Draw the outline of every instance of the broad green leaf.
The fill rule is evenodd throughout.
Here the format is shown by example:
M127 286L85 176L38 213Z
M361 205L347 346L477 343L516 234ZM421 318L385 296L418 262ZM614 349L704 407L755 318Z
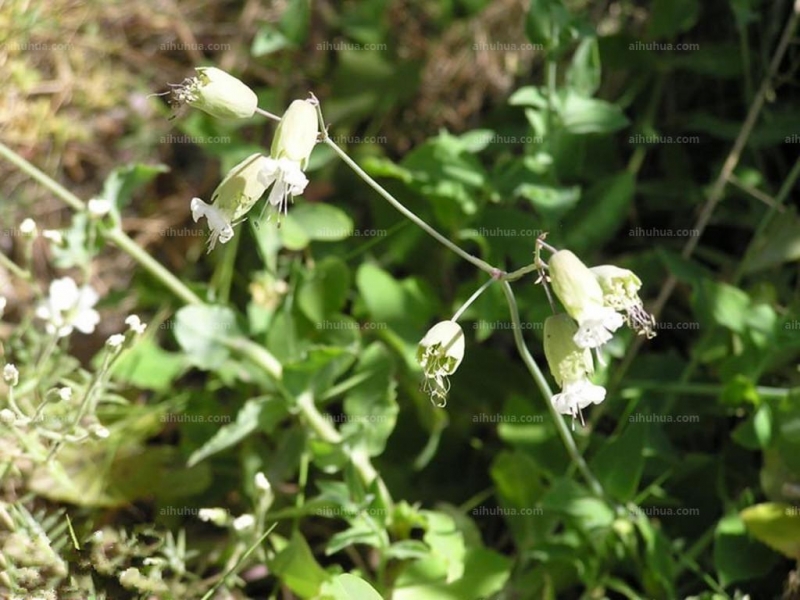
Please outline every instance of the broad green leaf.
M645 427L636 423L630 423L618 438L606 442L600 449L591 462L591 468L605 490L616 499L624 502L631 501L636 495L644 469L645 457L643 452L645 441ZM619 462L622 456L626 457L623 465Z
M582 97L574 93L568 93L564 101L557 104L562 124L567 131L574 134L585 134L598 133L603 134L612 133L628 126L629 121L620 108L616 105L600 99Z
M779 503L763 503L747 508L740 512L740 516L748 532L761 542L790 558L796 560L800 559L800 512L797 507Z
M544 50L553 51L558 48L565 29L569 21L569 14L562 0L531 0L529 6L525 24L525 29L528 39L534 44L540 45Z
M800 260L800 220L795 209L791 207L782 214L772 219L762 234L755 239L751 250L747 255L744 269L744 273L752 273L776 267L786 263Z
M341 259L331 256L317 263L313 269L306 273L303 281L300 286L297 298L298 304L308 318L313 322L318 325L324 322L335 313L339 312L344 306L350 286L350 271L348 267Z
M148 183L158 175L169 171L169 167L165 165L133 164L116 168L109 174L104 183L101 197L111 202L116 209L120 209L127 205L136 189Z
M336 576L330 581L323 584L321 591L324 600L382 600L380 594L368 583L359 577L348 573L344 573Z
M565 479L559 479L543 497L541 504L543 508L568 517L576 526L585 531L610 527L615 518L614 512L606 502L594 496L582 486Z
M597 38L590 37L583 40L579 45L574 54L569 68L567 72L567 84L570 89L580 96L588 98L592 97L599 87L601 79L601 71L600 56Z
M258 57L265 56L291 46L291 41L280 31L270 24L266 24L261 26L255 34L252 42L250 51L253 57Z
M312 241L339 241L347 238L353 233L353 221L344 211L333 205L317 203L303 203L292 209L289 214L294 222L304 233L307 238Z
M743 333L745 329L751 304L750 298L744 291L729 284L709 280L705 280L694 290L693 299L696 313L712 320L717 324L738 333Z
M765 448L769 445L772 438L772 413L769 404L764 403L744 422L737 427L732 434L732 439L748 449L755 450Z
M427 522L426 531L423 537L424 542L430 547L432 557L441 560L445 566L446 582L450 583L462 577L464 573L465 546L463 536L452 517L442 512L422 511Z
M670 38L691 29L697 21L700 11L700 0L654 0L650 15L650 22L647 33L649 38Z
M713 553L714 565L723 586L764 576L772 569L777 561L777 557L760 544L754 541L747 533L745 524L738 514L724 516L718 523L714 533L714 548Z
M359 291L374 321L378 323L395 322L403 320L406 311L405 302L405 295L402 287L390 274L374 264L364 262L359 268L356 275L356 283Z
M286 5L280 21L280 30L293 44L298 45L302 44L306 40L310 20L311 0L289 0Z
M120 356L112 366L111 371L113 378L139 388L160 391L168 391L171 384L187 370L188 366L186 358L182 355L166 351L157 346L151 338L146 337L137 342L134 346Z
M225 345L225 341L231 339L237 332L235 315L231 309L221 306L196 305L182 307L175 315L175 337L182 349L194 365L203 370L211 370L223 363L229 357L229 350Z
M301 598L306 599L315 598L320 592L322 585L330 579L330 575L319 565L302 534L295 532L288 545L281 550L269 563L271 570L281 581L285 585Z

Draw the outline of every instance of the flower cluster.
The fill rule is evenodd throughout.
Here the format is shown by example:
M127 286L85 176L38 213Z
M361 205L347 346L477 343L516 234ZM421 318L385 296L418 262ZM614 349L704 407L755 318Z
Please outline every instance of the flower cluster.
M205 216L210 232L207 249L212 250L218 242L224 244L234 237L234 227L252 208L267 190L271 188L266 205L280 216L288 211L288 206L293 197L303 193L308 183L305 173L311 152L317 142L318 132L317 100L313 97L305 100L295 100L290 105L279 122L269 156L257 152L235 166L220 183L212 196L210 205L199 198L193 198L189 204L195 223ZM241 81L216 68L197 68L198 74L173 90L173 102L180 104L188 104L219 118L249 118L257 111L257 99L255 93Z
M610 265L589 268L570 250L559 250L552 255L549 262L549 280L566 313L549 318L545 325L545 352L551 372L562 391L552 397L552 403L561 414L576 416L588 405L602 402L605 397L605 389L589 382L589 377L594 371L590 349L598 349L612 338L615 331L625 323L639 334L654 337L655 320L644 308L638 292L642 284L640 279L631 271Z

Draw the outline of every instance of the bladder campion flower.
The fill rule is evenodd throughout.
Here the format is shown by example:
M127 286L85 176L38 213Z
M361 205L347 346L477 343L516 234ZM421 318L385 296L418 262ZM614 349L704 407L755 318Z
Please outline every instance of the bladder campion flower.
M552 255L549 262L549 274L553 289L569 315L578 322L578 328L573 340L580 348L598 348L611 339L612 333L622 326L624 319L612 307L605 305L603 291L594 273L569 250L560 250Z
M448 320L438 323L430 329L419 343L416 354L417 360L423 370L425 378L422 387L430 396L432 402L439 407L445 407L450 386L448 376L454 373L463 359L465 347L464 336L462 329L456 322Z
M99 299L97 292L92 287L85 285L79 288L74 280L68 276L51 282L49 289L49 296L36 310L36 316L46 321L46 329L48 333L62 337L66 337L75 329L85 334L91 334L100 320L98 312L93 308Z
M564 313L547 318L544 325L544 349L546 358L552 374L562 391L552 397L551 402L559 413L575 417L581 415L581 410L591 404L598 404L605 399L606 391L603 387L590 382L588 378L594 371L591 351L576 344L574 338L579 326Z
M318 131L318 118L316 110L317 103L316 99L294 100L282 117L274 137L269 158L265 160L259 178L265 188L272 186L268 199L267 207L274 208L278 214L287 212L289 202L293 196L302 194L309 182L304 173L311 153L317 141Z
M195 69L198 74L194 77L186 79L182 84L173 86L172 97L172 105L179 106L186 104L199 109L217 118L243 119L253 117L257 108L257 95L246 84L226 72L214 67L200 67Z
M627 324L640 335L646 335L648 339L655 337L655 318L645 310L638 293L642 283L638 276L629 270L620 268L613 265L602 265L590 268L595 275L602 289L604 302L607 306L624 313Z
M223 244L229 241L234 235L233 227L252 207L262 196L267 186L261 182L260 175L269 158L257 153L250 156L231 169L212 195L212 204L208 204L199 198L192 198L190 206L195 223L204 216L207 220L210 234L208 241L209 252L214 248L217 241Z

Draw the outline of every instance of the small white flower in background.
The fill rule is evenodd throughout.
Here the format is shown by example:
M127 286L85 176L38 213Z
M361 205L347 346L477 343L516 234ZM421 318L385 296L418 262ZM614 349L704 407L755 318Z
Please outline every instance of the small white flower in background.
M110 431L105 427L99 424L93 424L89 429L90 435L96 439L102 440L107 439L110 435Z
M591 404L598 404L605 399L606 389L590 382L588 378L594 371L591 350L579 347L574 340L578 327L565 313L548 317L544 325L544 349L546 358L552 374L562 391L552 397L551 401L558 412L565 415L572 415L573 419L580 414L582 420L582 410Z
M112 348L117 348L121 346L125 343L126 338L124 334L112 334L107 340L105 344Z
M129 326L130 330L140 335L144 333L146 329L147 325L143 323L137 315L133 314L128 316L125 320L125 324Z
M256 488L264 492L271 492L272 490L270 483L266 477L263 472L258 472L255 476L255 484Z
M605 304L603 291L594 273L569 250L560 250L552 255L549 261L549 274L554 292L570 316L578 322L578 329L573 340L580 348L598 348L610 340L613 332L623 325L624 319L615 309Z
M0 296L0 317L1 319L3 315L7 304L7 300L4 296Z
M26 236L33 236L37 233L37 228L36 224L34 220L30 218L25 218L22 222L19 227L21 233Z
M226 72L214 67L199 67L194 70L198 73L195 77L187 79L181 84L173 86L172 97L172 104L179 106L187 104L203 111L217 118L243 119L252 117L255 113L257 106L257 95L246 84Z
M596 276L603 292L605 305L625 314L625 319L629 327L641 335L645 335L649 339L655 338L655 318L646 311L640 298L638 292L642 285L641 280L632 271L611 265L601 265L590 269Z
M233 524L234 529L238 531L242 531L251 528L255 525L255 519L253 515L249 514L244 514L234 519Z
M43 237L54 244L58 246L64 246L64 239L63 235L61 231L55 230L44 230L42 233Z
M447 395L450 386L448 376L454 373L463 359L465 348L464 334L461 328L456 322L448 320L438 323L430 329L419 343L416 354L417 360L424 372L423 390L429 394L432 402L439 407L445 407L447 400Z
M12 387L16 386L19 381L19 372L15 365L11 364L6 364L3 369L3 377L4 381Z
M112 209L112 205L109 200L100 198L91 198L87 204L87 208L90 215L95 218L101 218L107 215Z
M210 522L218 526L224 526L228 520L228 514L226 510L221 508L203 508L198 511L198 518L205 522Z
M7 425L13 425L16 421L16 415L12 410L8 409L2 409L0 412L0 422L1 422Z
M304 173L311 153L317 142L318 132L317 100L311 99L293 101L282 117L275 134L271 148L270 156L264 164L259 178L266 188L272 186L268 199L267 207L274 208L279 215L288 211L288 205L293 196L302 194L309 182Z
M62 401L69 401L72 397L73 390L69 387L62 387L57 390L58 397Z
M267 186L261 182L260 175L268 160L265 156L257 153L250 156L231 169L216 189L212 197L212 203L209 205L199 198L193 198L190 204L193 220L197 223L201 217L206 217L210 233L208 245L209 253L218 241L223 244L228 242L234 235L233 225L248 212L264 193Z
M90 286L86 285L79 288L74 280L70 276L52 281L50 285L48 298L36 309L36 316L46 321L46 329L48 333L63 337L67 336L75 329L85 334L91 334L100 320L98 312L93 308L99 299L97 292Z

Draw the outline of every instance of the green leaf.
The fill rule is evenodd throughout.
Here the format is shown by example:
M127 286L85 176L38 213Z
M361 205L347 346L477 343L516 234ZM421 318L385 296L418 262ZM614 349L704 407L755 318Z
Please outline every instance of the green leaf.
M739 515L734 514L722 518L718 523L714 533L714 547L713 551L714 565L723 586L764 576L775 566L777 557L747 535L745 524Z
M748 532L757 539L777 551L794 560L800 559L800 512L797 507L779 503L763 503L747 508L740 512L740 516Z
M187 463L189 467L193 466L213 455L229 448L239 443L254 432L260 429L263 425L262 412L267 404L275 406L279 404L278 400L267 398L253 398L246 401L238 413L235 422L221 427L212 438L192 453ZM273 422L277 421L283 416L287 415L288 411L284 407L283 411L273 411L269 413Z
M335 576L331 581L325 583L322 587L321 592L324 600L382 600L380 594L368 583L364 580L354 575L347 573Z
M283 49L290 46L291 42L282 32L270 25L264 25L256 32L251 45L251 52L252 56L257 57L265 56Z
M360 294L367 306L368 310L374 321L378 323L403 321L405 314L405 294L402 287L390 274L374 264L364 262L358 269L356 276L356 284Z
M235 315L231 309L222 306L191 305L181 308L175 315L175 337L181 347L193 364L202 370L210 370L217 367L229 357L229 351L224 342L237 334L236 321Z
M634 423L628 425L619 437L603 445L591 462L591 468L607 492L616 499L624 502L631 501L636 495L644 468L645 456L643 451L645 442L645 427ZM620 461L620 457L626 457L623 465Z
M605 134L615 132L628 126L629 121L620 108L616 105L603 100L592 98L587 98L568 92L565 100L557 105L562 124L567 131L574 134L587 134L596 133Z
M344 307L350 287L350 269L341 259L331 256L317 263L312 271L306 273L298 291L298 305L308 318L318 326L329 317L338 312Z
M652 39L670 38L691 29L696 24L700 11L700 4L698 0L654 0L650 16L650 21L648 29L648 37Z
M169 167L164 165L133 164L113 169L104 182L101 197L112 202L117 209L121 209L128 204L135 190L149 182L161 173L169 172Z
M776 267L786 263L800 260L800 220L794 207L790 208L776 218L772 219L764 231L754 240L751 250L747 255L744 267L744 273L752 273Z
M310 0L289 0L281 17L280 24L280 31L295 45L300 45L306 40L310 19Z
M442 512L428 511L421 511L427 523L423 540L431 549L431 556L444 562L447 583L461 578L464 573L465 546L463 536L452 517Z
M590 37L583 40L574 53L571 64L567 72L567 84L570 90L583 97L589 98L593 96L599 87L601 79L601 69L599 48L597 38Z
M569 14L561 0L531 0L525 23L525 30L528 38L532 43L536 44L549 51L556 49L560 44L560 39L564 29L569 21Z
M139 388L160 391L167 391L172 383L186 371L188 366L186 358L182 355L166 351L155 344L153 340L148 337L140 340L131 348L122 354L112 366L111 371L113 378Z
M752 450L757 450L765 448L769 445L772 438L772 413L769 405L765 403L760 406L746 421L738 426L732 434L732 438L741 445Z
M323 584L330 579L330 575L322 568L316 560L304 537L295 531L288 545L281 550L269 563L271 570L286 586L303 599L311 599L318 595Z
M346 239L353 233L353 221L344 211L333 205L317 203L303 203L292 209L287 215L303 232L310 241L322 241L331 242Z
M696 314L704 316L719 325L738 333L744 333L751 304L750 296L740 289L725 283L719 283L715 281L705 280L695 289L692 297Z

